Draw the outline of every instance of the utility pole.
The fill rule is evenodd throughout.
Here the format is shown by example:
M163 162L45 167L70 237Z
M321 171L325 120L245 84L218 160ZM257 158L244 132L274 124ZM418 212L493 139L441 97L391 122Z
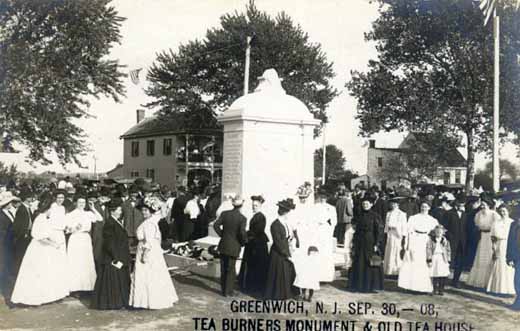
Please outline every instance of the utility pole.
M247 42L245 58L245 65L244 84L244 95L247 95L249 91L249 77L250 59L251 43L252 37L248 36L247 38Z
M323 149L322 172L322 185L325 185L326 179L326 132L326 127L324 123L323 128L323 144L322 151Z
M93 158L94 162L94 176L96 180L98 180L97 171L97 158L94 154Z
M494 43L494 92L493 115L493 189L496 193L500 190L499 149L499 90L500 92L499 85L500 72L499 68L500 46L500 19L495 10L493 18L494 28L493 27Z

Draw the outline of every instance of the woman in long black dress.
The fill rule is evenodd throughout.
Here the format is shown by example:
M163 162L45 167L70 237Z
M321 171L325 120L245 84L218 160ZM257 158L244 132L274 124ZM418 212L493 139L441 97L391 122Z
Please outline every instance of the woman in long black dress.
M264 198L260 195L251 197L252 203L252 207L254 215L250 221L248 234L248 241L245 248L239 275L239 282L242 291L251 293L260 294L265 291L265 287L267 275L267 271L269 264L269 257L267 244L269 240L265 233L266 219L264 215L261 211L262 204L264 203Z
M128 238L127 233L121 219L122 213L122 209L119 203L111 202L108 207L110 212L110 216L103 227L103 247L101 273L98 276L95 286L92 307L96 309L120 309L128 306L130 289L130 256Z
M293 288L293 284L295 279L295 273L294 266L290 259L291 255L289 247L289 243L291 239L291 233L288 223L288 213L296 207L292 199L285 199L277 203L279 218L273 222L270 229L273 240L273 244L270 251L268 271L266 285L265 298L273 300L283 300L292 298L296 295Z
M384 278L382 265L378 266L373 266L370 262L374 254L381 256L382 248L382 237L383 231L379 215L371 210L372 202L369 198L364 198L362 202L362 210L358 216L354 219L355 231L353 238L352 259L352 265L348 282L349 289L353 291L370 292L383 289L383 282Z

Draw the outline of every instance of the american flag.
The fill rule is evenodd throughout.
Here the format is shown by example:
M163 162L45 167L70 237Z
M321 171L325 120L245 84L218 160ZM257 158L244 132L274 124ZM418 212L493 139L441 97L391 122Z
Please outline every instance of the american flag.
M484 16L485 16L484 25L488 25L487 24L490 18L496 10L496 5L499 0L480 0L480 8L483 12ZM517 11L520 6L520 0L517 0L516 7Z
M143 68L138 68L140 69L131 70L130 72L130 76L131 80L134 84L138 85L140 81L139 78L139 74L142 69Z

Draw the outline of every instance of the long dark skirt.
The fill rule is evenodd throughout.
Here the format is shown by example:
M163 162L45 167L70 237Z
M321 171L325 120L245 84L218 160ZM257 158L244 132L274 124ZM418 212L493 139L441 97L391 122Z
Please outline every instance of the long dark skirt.
M284 300L292 298L295 296L295 290L293 286L295 278L295 271L293 263L275 250L271 249L266 285L265 296L266 299L277 300Z
M384 273L382 267L371 267L369 262L370 260L370 255L364 250L360 250L354 255L351 269L350 270L348 282L348 288L353 291L365 292L369 292L377 290L383 290Z
M264 241L254 240L246 244L239 274L239 283L242 291L252 293L264 293L265 289L269 264L269 259L267 243Z
M124 267L119 270L110 264L103 264L101 273L96 280L93 297L91 305L95 309L107 310L110 309L119 309L128 307L130 288L130 275L128 267Z

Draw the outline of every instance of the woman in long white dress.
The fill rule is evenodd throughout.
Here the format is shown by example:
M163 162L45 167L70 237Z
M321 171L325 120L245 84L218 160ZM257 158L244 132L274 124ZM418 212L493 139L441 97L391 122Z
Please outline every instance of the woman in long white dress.
M90 234L92 223L98 221L102 221L102 216L96 210L92 204L90 210L85 210L86 202L86 198L80 195L76 200L76 208L65 216L67 224L67 232L71 234L68 241L67 248L67 253L69 280L69 288L70 292L85 291L93 291L96 280L96 272L92 244L92 240Z
M402 247L402 240L407 232L407 217L405 213L399 209L399 198L389 199L390 207L390 211L387 213L384 231L387 235L384 258L384 274L387 275L398 276L402 260L400 256L400 252Z
M67 265L66 246L64 232L65 225L63 217L52 217L51 207L52 201L49 197L40 202L38 214L34 221L31 233L32 239L24 256L15 285L11 299L13 303L17 304L34 305L39 305L56 301L64 298L69 295L69 286Z
M318 224L318 253L319 259L318 268L320 272L320 282L332 282L335 277L335 270L334 253L335 249L334 244L334 230L337 224L337 216L335 208L326 202L326 191L319 189L316 195L316 204L314 205L312 214L314 219Z
M140 208L145 220L136 230L137 239L139 240L136 253L135 269L132 275L132 279L129 302L130 306L137 308L154 309L162 309L172 307L174 303L179 300L166 264L161 246L161 233L158 224L161 217L160 213L152 214L156 212L151 206L145 205Z
M493 254L493 250L491 236L491 228L493 223L499 220L500 216L495 211L491 209L493 202L487 199L482 199L481 206L482 209L475 215L475 224L479 229L481 236L477 248L477 250L473 265L469 274L466 284L474 287L483 288L487 286L489 279L493 262L492 256Z
M492 224L491 233L493 252L493 263L489 280L487 284L487 291L490 292L500 294L515 294L514 279L514 275L515 271L513 267L509 266L506 261L507 242L509 234L510 226L513 221L509 216L509 211L505 205L501 205L498 209L498 211L500 218Z
M289 214L290 220L287 224L292 236L297 239L290 241L289 247L291 251L291 255L290 259L294 266L295 276L294 285L300 289L299 299L305 299L305 289L314 290L319 290L319 282L317 268L314 267L314 272L309 273L309 260L313 260L315 256L308 255L308 249L309 245L316 245L317 237L317 223L313 218L311 214L314 204L308 199L313 190L307 190L304 185L298 187L297 194L299 203L296 206L295 210ZM318 285L314 284L317 278Z
M431 207L429 202L423 201L420 206L420 213L410 217L408 221L406 241L405 242L406 252L401 266L399 271L398 282L398 287L409 290L419 292L431 293L433 290L433 285L430 276L430 270L427 263L427 257L426 250L430 232L438 225L438 221L428 214Z

